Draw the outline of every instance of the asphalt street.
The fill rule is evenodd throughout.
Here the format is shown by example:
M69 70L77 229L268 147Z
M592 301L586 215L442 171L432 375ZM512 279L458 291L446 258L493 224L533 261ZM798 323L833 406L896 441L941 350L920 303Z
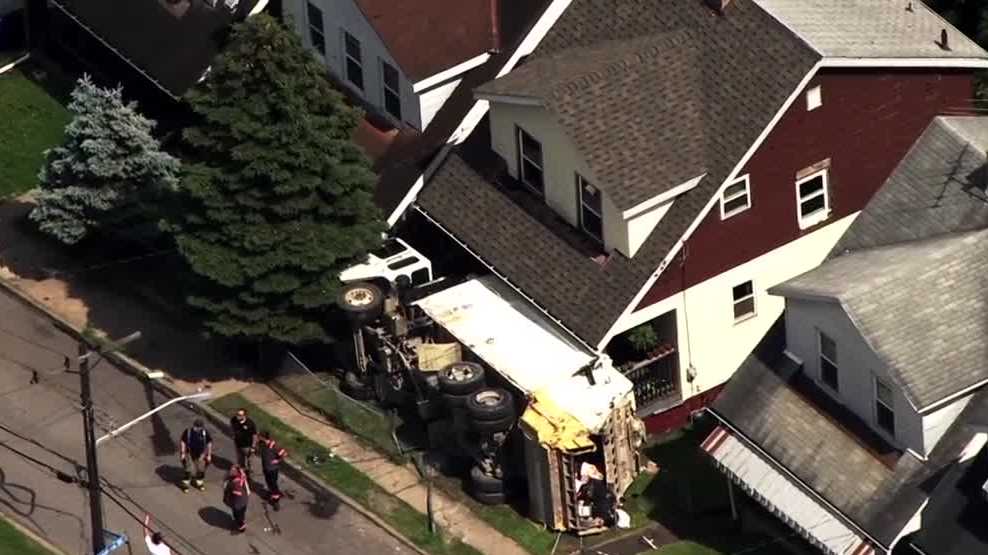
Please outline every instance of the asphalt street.
M246 535L230 534L231 517L221 501L221 478L233 455L231 440L217 430L211 429L216 445L214 466L208 469L206 491L183 493L176 485L181 476L177 444L180 433L196 418L195 410L177 403L99 447L100 470L109 496L103 499L106 529L127 534L133 542L118 553L146 554L139 519L149 512L176 555L296 555L348 553L371 555L412 552L357 512L334 499L315 494L283 477L282 488L288 497L282 501L280 512L271 511L258 495L252 496ZM13 517L70 554L90 552L88 498L78 484L60 482L46 465L76 477L84 462L78 376L63 372L64 356L76 354L76 343L42 315L0 292L0 511ZM167 400L142 382L103 360L92 369L98 436L121 425ZM40 383L30 384L33 373L37 371ZM31 462L12 448L41 462ZM260 482L254 489L263 492Z

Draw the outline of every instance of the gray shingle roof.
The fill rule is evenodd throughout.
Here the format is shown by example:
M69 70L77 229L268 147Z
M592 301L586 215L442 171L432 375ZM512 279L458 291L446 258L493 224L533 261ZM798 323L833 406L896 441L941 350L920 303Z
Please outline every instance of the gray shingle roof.
M891 244L950 233L988 228L988 196L984 193L988 182L985 152L988 148L988 117L937 117L909 151L880 190L874 196L834 248L835 253Z
M857 432L865 424L853 421L853 416L840 414L822 404L827 397L800 373L791 373L792 362L782 354L780 343L770 337L763 342L734 375L712 407L713 412L739 430L748 441L761 447L777 463L786 468L855 523L887 546L915 513L972 436L971 425L988 423L988 392L978 393L942 438L925 462L910 454L882 457L866 437Z
M704 111L711 108L726 113L740 108L745 99L729 94L719 96L707 78L711 73L703 62L714 63L715 57L704 57L706 39L686 29L632 39L611 41L533 60L520 68L478 89L478 93L519 95L539 98L560 124L586 160L599 185L621 211L629 209L706 172L705 145L708 139L704 123Z
M475 250L484 250L486 260L588 343L596 345L691 223L819 57L750 0L734 0L729 17L714 16L702 2L675 0L573 0L527 63L573 48L583 48L610 41L625 41L685 29L706 39L703 50L696 54L706 87L703 92L704 113L696 128L687 132L704 134L702 164L708 175L695 189L679 197L632 260L614 252L603 266L592 262L585 251L558 239L558 232L539 215L521 210L510 216L524 222L529 234L521 236L497 222L509 205L494 186L457 158L451 158L427 185L418 200L418 206L449 229L460 226L458 238ZM520 264L513 260L527 246L539 253L537 263ZM634 103L650 97L649 90L626 89L627 100ZM488 224L466 226L460 221L468 213ZM658 56L653 65L675 67L678 61ZM737 108L733 110L717 110L718 101ZM489 194L485 187L500 195Z
M771 289L771 293L789 296L836 299L870 346L886 364L907 398L917 409L921 409L988 378L988 231L977 231L857 251L832 259L821 266Z
M922 0L904 0L756 0L756 2L803 38L825 57L858 58L982 58L988 57L986 52L927 7ZM938 44L942 30L947 30L949 51L942 48ZM910 3L913 10L906 10Z

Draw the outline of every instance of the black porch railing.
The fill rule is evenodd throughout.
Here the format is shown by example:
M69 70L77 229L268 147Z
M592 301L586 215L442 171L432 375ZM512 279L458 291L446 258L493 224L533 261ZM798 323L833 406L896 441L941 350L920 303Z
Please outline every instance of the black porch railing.
M674 396L679 394L678 361L675 355L676 351L674 347L667 345L662 347L649 358L633 364L628 368L624 369L624 374L633 384L637 407L643 407L660 400Z

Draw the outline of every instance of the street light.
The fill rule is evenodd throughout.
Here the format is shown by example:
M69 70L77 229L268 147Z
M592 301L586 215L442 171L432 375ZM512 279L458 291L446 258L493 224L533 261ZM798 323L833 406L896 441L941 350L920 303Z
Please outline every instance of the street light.
M191 400L200 401L208 399L212 397L212 392L201 392L193 394L182 396L171 399L118 428L109 432L96 440L97 446L106 440L114 438L139 422L175 403L187 400Z
M90 373L90 359L93 353L86 342L81 341L78 346L78 355L83 421L91 520L93 552L97 555L105 552L105 544L100 480L99 475L94 425L95 420L94 409L91 392ZM98 347L95 352L100 355L113 352L141 337L141 332L137 331L121 339Z

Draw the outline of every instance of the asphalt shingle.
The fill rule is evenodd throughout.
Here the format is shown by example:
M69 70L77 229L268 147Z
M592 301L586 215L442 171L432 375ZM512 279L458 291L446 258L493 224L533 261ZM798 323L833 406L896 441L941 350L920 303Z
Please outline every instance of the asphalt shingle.
M522 209L511 216L524 220L529 234L522 238L498 223L505 201L482 188L498 193L495 186L476 172L467 152L462 159L451 158L425 188L418 201L419 208L452 230L466 214L479 215L489 223L461 229L457 237L475 250L487 252L484 259L588 343L596 345L704 207L709 199L819 58L808 47L750 0L735 0L726 16L717 16L701 2L674 0L573 0L526 65L573 48L591 48L606 42L621 41L626 45L661 41L677 35L703 37L703 47L691 53L696 78L680 81L674 73L681 61L658 55L648 64L631 64L651 75L665 71L666 81L661 87L683 86L677 94L688 95L703 108L675 140L679 144L700 144L695 175L706 172L708 176L693 190L679 197L632 260L614 252L604 264L593 263L584 251L549 236L558 232ZM626 100L641 105L652 100L651 89L618 87L619 91L608 91L610 99L624 93ZM536 264L524 265L514 260L526 244L535 249L551 245L554 250L538 250ZM610 125L603 108L596 108L594 125L603 130ZM636 156L623 142L616 145L611 156ZM663 185L653 183L657 195Z
M919 411L988 378L988 235L988 231L982 230L856 251L834 258L817 268L770 289L770 293L805 298L829 298L837 300L870 346L887 366L911 403Z

